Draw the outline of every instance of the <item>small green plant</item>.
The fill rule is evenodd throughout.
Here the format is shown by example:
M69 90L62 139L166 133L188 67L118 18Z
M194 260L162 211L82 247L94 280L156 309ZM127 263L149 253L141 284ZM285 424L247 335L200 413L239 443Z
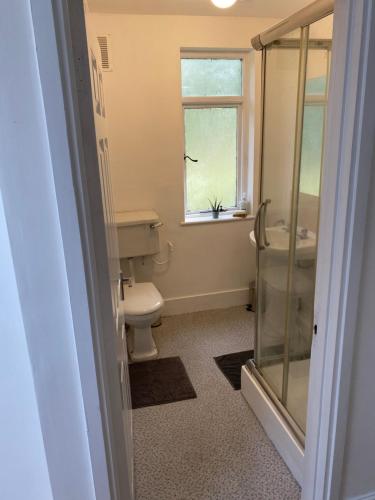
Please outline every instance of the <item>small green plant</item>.
M222 200L218 201L216 197L213 203L210 199L208 200L210 204L213 217L214 218L218 218L219 216L219 212L222 211L222 205L221 207Z

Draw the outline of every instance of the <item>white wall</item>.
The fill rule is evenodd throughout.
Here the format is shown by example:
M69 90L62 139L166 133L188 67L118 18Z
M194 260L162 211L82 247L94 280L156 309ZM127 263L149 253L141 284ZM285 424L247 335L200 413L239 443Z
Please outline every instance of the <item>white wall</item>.
M16 500L45 500L53 498L50 483L33 381L32 370L26 340L20 305L2 202L0 193L0 281L2 285L2 291L0 298L0 390L1 397L0 404L0 498Z
M6 499L23 499L38 500L52 497L57 500L89 500L95 497L87 430L78 363L60 222L39 75L30 5L29 0L18 0L7 5L7 15L0 16L0 31L2 39L13 42L0 45L0 58L7 61L7 70L1 72L0 126L2 141L0 156L0 186L7 231L6 235L3 218L0 227L2 253L0 261L3 267L0 296L1 306L0 380L7 387L1 392L0 433L3 439L0 449L0 497ZM45 21L48 13L47 7L44 12ZM9 254L8 239L10 243L11 259Z
M252 227L252 221L245 221L194 226L180 226L184 213L183 200L184 176L183 153L183 127L180 90L180 64L179 59L181 47L214 47L249 48L251 37L277 21L271 19L165 16L149 16L93 14L91 18L97 33L112 34L114 71L104 74L110 140L114 202L116 211L153 208L158 212L165 225L161 232L163 246L169 238L176 246L169 268L155 266L152 278L166 299L194 295L236 290L241 292L210 296L207 307L218 305L218 300L229 305L231 299L244 304L248 300L246 290L250 281L255 276L255 252L249 245L248 235ZM138 278L149 279L149 259L145 259L147 264L138 266ZM196 307L203 307L203 299L199 298L196 303ZM187 302L182 300L183 307L187 307Z

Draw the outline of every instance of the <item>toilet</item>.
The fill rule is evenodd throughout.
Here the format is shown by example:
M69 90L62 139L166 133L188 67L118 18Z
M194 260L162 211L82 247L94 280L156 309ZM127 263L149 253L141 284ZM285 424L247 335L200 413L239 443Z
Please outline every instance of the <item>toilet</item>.
M127 259L129 264L130 283L124 287L124 300L122 308L128 328L128 351L130 359L134 362L149 360L157 357L158 351L152 335L151 325L159 320L164 303L163 297L152 282L137 283L135 279L134 266L134 258L154 255L160 252L158 228L162 225L157 213L151 209L141 211L132 211L117 213L115 219L118 233L119 249L119 255L121 259Z
M128 350L132 361L141 361L155 358L158 353L152 334L151 325L157 321L160 317L161 310L164 304L163 298L153 283L133 283L133 286L125 286L125 298L123 310L125 315L125 322L129 325L130 329L128 340Z

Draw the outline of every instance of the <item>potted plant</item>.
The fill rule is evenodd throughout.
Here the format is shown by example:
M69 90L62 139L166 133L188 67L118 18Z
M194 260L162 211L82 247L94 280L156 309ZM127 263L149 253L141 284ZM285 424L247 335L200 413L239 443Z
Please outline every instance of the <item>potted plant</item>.
M213 203L210 199L208 200L210 204L211 208L212 215L213 219L218 219L220 211L222 211L221 202L222 201L217 201L217 200L216 196L214 201Z

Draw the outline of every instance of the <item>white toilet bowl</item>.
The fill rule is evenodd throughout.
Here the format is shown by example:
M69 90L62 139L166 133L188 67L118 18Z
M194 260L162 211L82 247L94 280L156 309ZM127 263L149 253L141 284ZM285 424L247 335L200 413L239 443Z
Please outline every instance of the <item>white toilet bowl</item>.
M141 361L155 358L158 353L152 334L151 326L160 316L161 310L164 304L164 300L154 284L150 283L133 283L132 286L126 286L125 291L124 309L125 321L130 327L130 331L128 345L129 354L132 361Z

